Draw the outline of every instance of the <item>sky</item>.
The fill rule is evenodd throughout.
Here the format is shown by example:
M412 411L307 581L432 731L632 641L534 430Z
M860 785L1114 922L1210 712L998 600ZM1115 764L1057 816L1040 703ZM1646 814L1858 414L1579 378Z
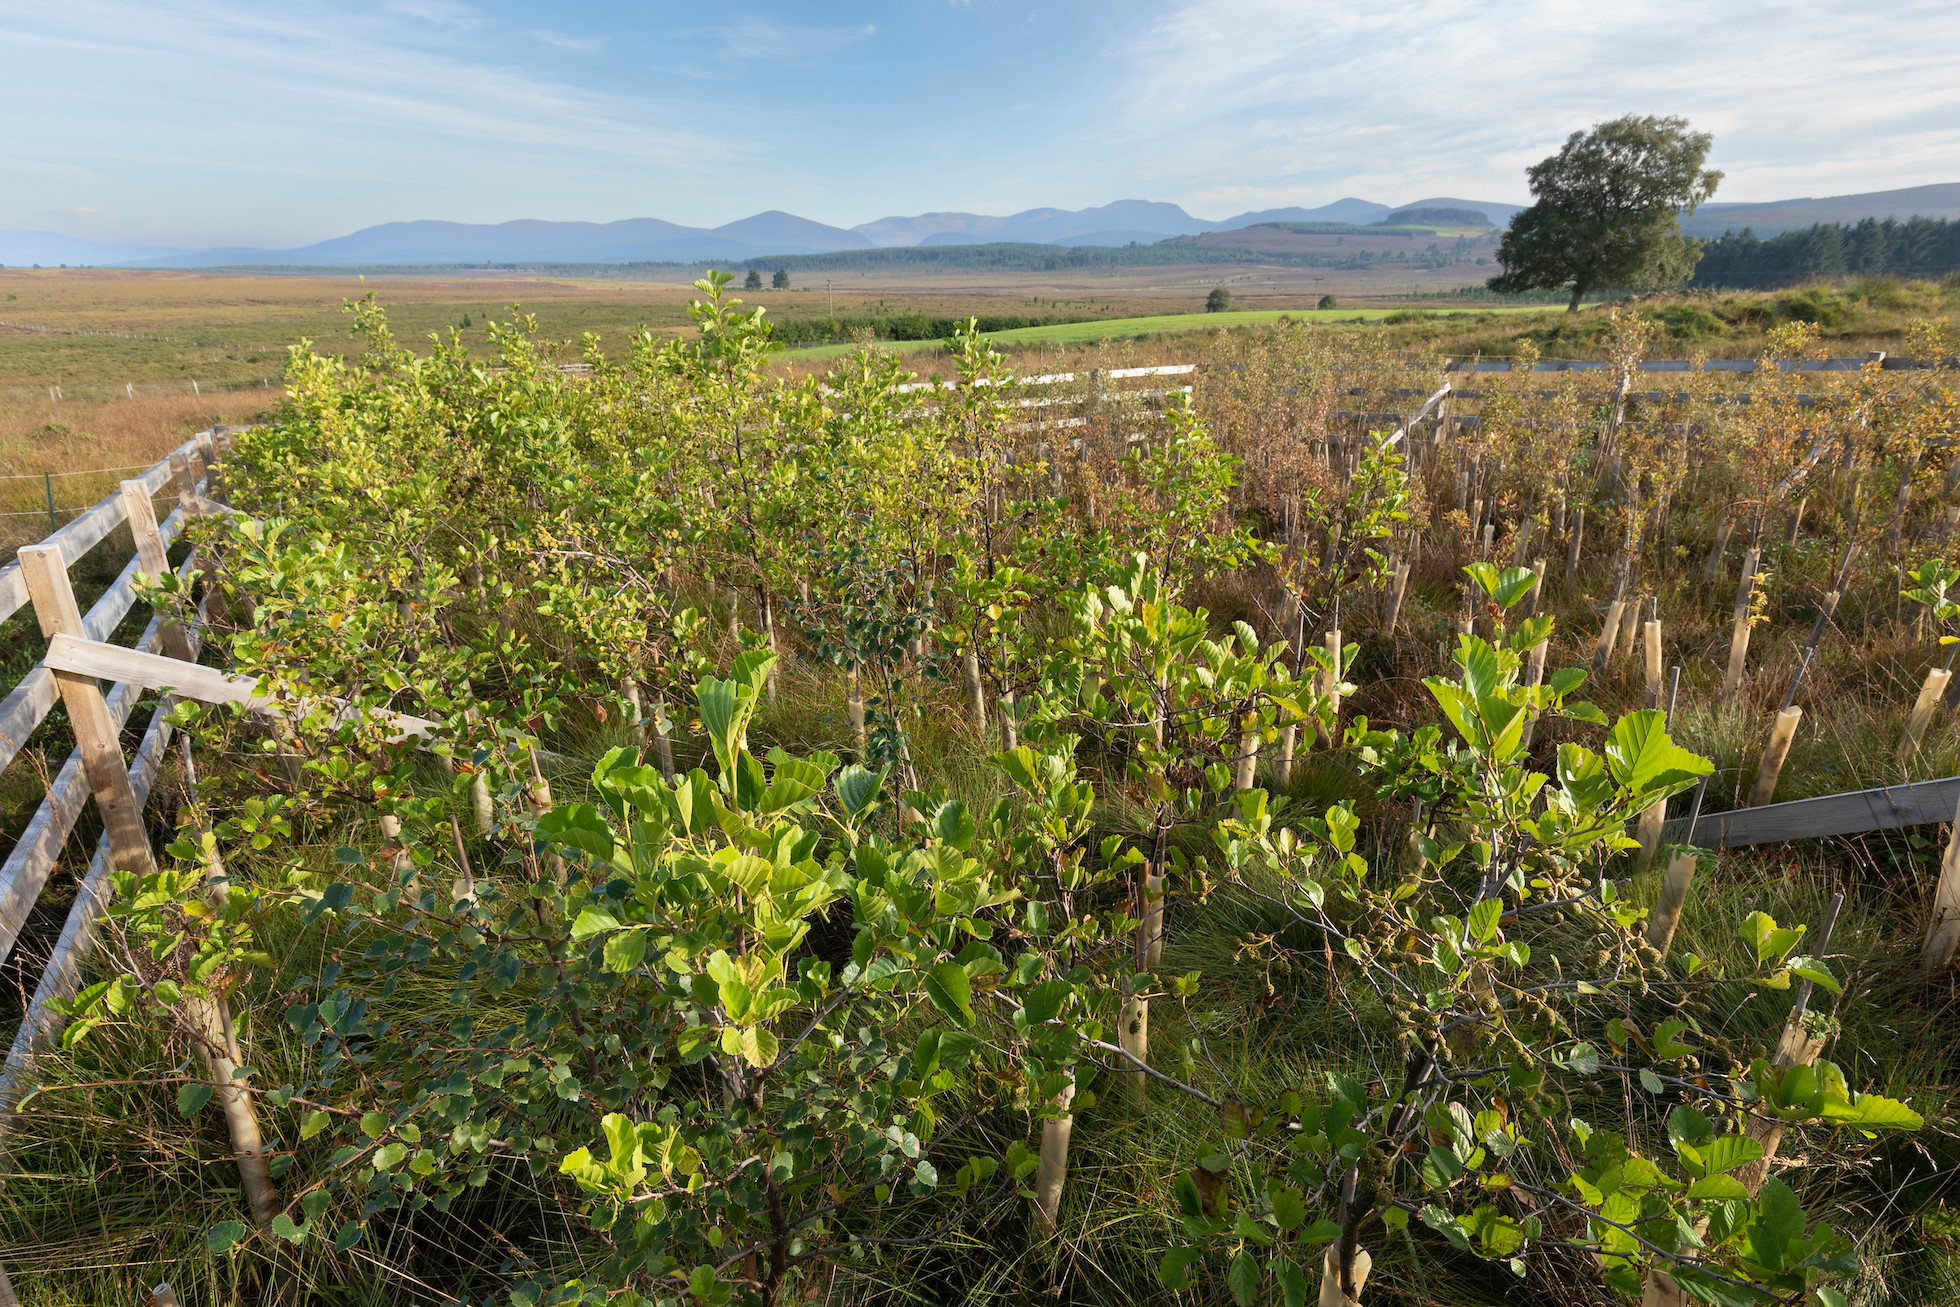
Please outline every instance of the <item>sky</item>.
M827 3L542 3L508 0L0 0L0 227L175 246L297 246L384 221L659 218L705 227L775 208L839 226L936 210L1005 214L1037 206L1076 208L1129 198L1175 201L1200 218L1356 196L1394 205L1434 195L1526 202L1523 171L1573 131L1624 113L1680 114L1714 134L1721 200L1768 200L1960 181L1960 4L1919 0L1734 3L1730 0L1343 0L873 0Z

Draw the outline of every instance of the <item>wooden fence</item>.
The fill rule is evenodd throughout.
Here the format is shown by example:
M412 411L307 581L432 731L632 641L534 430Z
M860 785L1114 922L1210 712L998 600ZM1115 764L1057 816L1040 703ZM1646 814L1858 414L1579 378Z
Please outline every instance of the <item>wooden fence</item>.
M10 956L91 796L105 828L0 1070L0 1113L10 1110L35 1055L59 1030L49 1001L74 994L94 922L106 904L109 869L145 870L155 864L142 813L172 734L160 703L131 758L125 755L120 738L146 687L120 680L106 694L96 677L57 667L45 655L0 702L0 772L13 767L27 742L58 701L66 707L75 745L0 868L0 962ZM219 427L196 436L39 544L26 547L0 573L0 622L32 604L43 638L107 645L137 602L136 580L168 569L167 554L189 516L209 509L210 467L229 445L229 433ZM68 569L124 525L130 532L133 556L85 614L79 609ZM195 660L199 649L199 632L151 618L133 650L178 662ZM178 503L159 523L152 499L174 488ZM188 557L177 570L187 576L197 559Z

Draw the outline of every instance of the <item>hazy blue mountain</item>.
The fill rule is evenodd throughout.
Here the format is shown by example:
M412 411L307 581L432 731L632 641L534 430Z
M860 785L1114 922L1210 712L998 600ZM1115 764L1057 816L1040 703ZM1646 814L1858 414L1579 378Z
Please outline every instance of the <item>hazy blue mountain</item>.
M1282 221L1315 222L1337 222L1364 224L1376 221L1391 212L1390 206L1350 197L1315 208L1289 207L1243 213L1215 225L1215 230L1231 230L1266 223Z
M20 267L38 264L49 267L65 264L95 266L124 264L134 260L161 257L183 252L172 247L120 242L104 242L33 230L0 230L0 265Z
M910 217L888 217L852 228L879 245L900 245L986 243L1003 241L1076 244L1126 244L1133 240L1154 241L1177 235L1196 234L1215 229L1217 224L1192 217L1176 204L1138 200L1120 200L1107 205L1073 211L1054 208L1036 208L1005 217L943 212Z
M1726 231L1752 228L1759 237L1822 223L1852 224L1867 218L1908 218L1914 216L1960 220L1960 183L1945 183L1866 193L1761 203L1741 202L1713 202L1702 205L1682 226L1689 235L1718 236Z
M758 246L770 247L771 252L818 252L871 247L875 242L855 231L833 227L777 210L771 210L712 229L713 235Z
M481 224L429 220L386 223L295 249L223 248L189 251L136 243L95 241L41 231L0 231L0 265L182 267L258 264L343 266L388 264L613 262L730 260L887 246L1020 242L1118 246L1283 221L1373 223L1401 208L1474 208L1504 226L1523 205L1435 196L1395 207L1348 196L1319 208L1289 207L1243 213L1220 223L1196 218L1176 204L1131 199L1079 210L1044 207L1004 216L951 212L886 217L845 230L772 209L710 230L646 217L605 223L528 220ZM1747 226L1764 235L1821 222L1852 223L1868 217L1960 217L1960 182L1850 195L1763 203L1722 202L1705 205L1685 226L1692 234L1711 235Z
M1513 203L1479 201L1447 197L1431 197L1396 206L1397 211L1418 208L1452 208L1478 210L1485 213L1496 227L1506 226L1514 215L1527 206Z
M227 264L326 265L676 261L824 252L869 246L872 242L858 234L772 210L711 229L693 228L649 217L601 223L519 220L498 224L474 224L429 220L381 224L344 236L289 250L230 248L182 253L141 261L147 266L218 266Z

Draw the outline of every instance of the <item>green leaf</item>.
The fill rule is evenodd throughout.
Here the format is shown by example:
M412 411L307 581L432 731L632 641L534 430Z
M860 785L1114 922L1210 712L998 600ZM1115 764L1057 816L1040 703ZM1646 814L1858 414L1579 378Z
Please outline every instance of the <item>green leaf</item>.
M963 967L951 961L938 963L926 974L925 987L933 1003L948 1016L970 1025L975 1019L971 1003L971 982Z
M1281 1185L1271 1190L1269 1197L1275 1221L1282 1230L1292 1231L1303 1223L1306 1216L1306 1207L1303 1195L1293 1187Z
M247 1235L247 1227L240 1222L228 1220L218 1223L207 1234L207 1249L214 1254L224 1253Z
M1284 1307L1306 1307L1308 1300L1308 1289L1306 1277L1300 1265L1290 1258L1281 1257L1277 1264L1277 1277L1281 1290Z
M602 932L620 928L621 923L609 912L599 908L587 907L581 911L573 923L570 936L574 942L582 942Z
M1763 1144L1747 1135L1731 1134L1714 1139L1703 1150L1705 1172L1710 1175L1724 1174L1746 1163L1760 1159L1764 1154Z
M273 1217L270 1228L272 1234L294 1243L303 1242L307 1234L307 1227L296 1225L286 1213L281 1212Z
M310 1139L328 1127L331 1123L330 1114L323 1110L317 1110L308 1114L301 1125L301 1139Z
M1258 1301L1261 1271L1257 1261L1249 1248L1241 1248L1234 1256L1228 1268L1227 1283L1237 1307L1251 1307Z
M1483 900L1474 905L1469 911L1466 924L1473 939L1479 944L1488 944L1496 935L1503 912L1502 899L1493 898Z
M1073 986L1064 979L1052 978L1037 983L1028 989L1023 998L1023 1010L1030 1025L1041 1024L1051 1020L1059 1014L1073 990Z
M1665 730L1666 714L1660 709L1645 709L1623 715L1609 733L1604 753L1615 782L1636 795L1652 800L1674 794L1713 770L1712 762L1674 744Z
M1686 1198L1693 1199L1729 1200L1746 1198L1748 1194L1744 1185L1732 1176L1724 1174L1711 1174L1693 1182L1686 1192Z
M1158 1269L1158 1278L1164 1288L1181 1291L1193 1287L1188 1267L1204 1258L1205 1252L1202 1248L1185 1247L1172 1249L1163 1256ZM1191 1215L1199 1214L1194 1211Z
M206 1083L188 1083L180 1087L176 1096L177 1108L181 1115L188 1117L196 1115L211 1099L213 1092L213 1086Z

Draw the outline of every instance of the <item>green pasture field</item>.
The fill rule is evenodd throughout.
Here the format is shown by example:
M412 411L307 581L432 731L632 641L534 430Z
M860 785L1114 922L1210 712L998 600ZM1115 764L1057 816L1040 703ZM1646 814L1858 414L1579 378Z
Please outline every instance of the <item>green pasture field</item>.
M1396 316L1398 321L1497 314L1508 316L1562 312L1556 306L1530 305L1428 310L1394 309L1303 309L1235 311L1144 316L1009 330L987 334L986 339L1003 346L1030 345L1068 345L1235 328L1273 325L1283 319L1324 324L1364 324ZM857 347L849 343L808 347L789 352L800 358L820 358L846 354ZM882 342L880 347L899 352L941 348L941 342L933 341Z

